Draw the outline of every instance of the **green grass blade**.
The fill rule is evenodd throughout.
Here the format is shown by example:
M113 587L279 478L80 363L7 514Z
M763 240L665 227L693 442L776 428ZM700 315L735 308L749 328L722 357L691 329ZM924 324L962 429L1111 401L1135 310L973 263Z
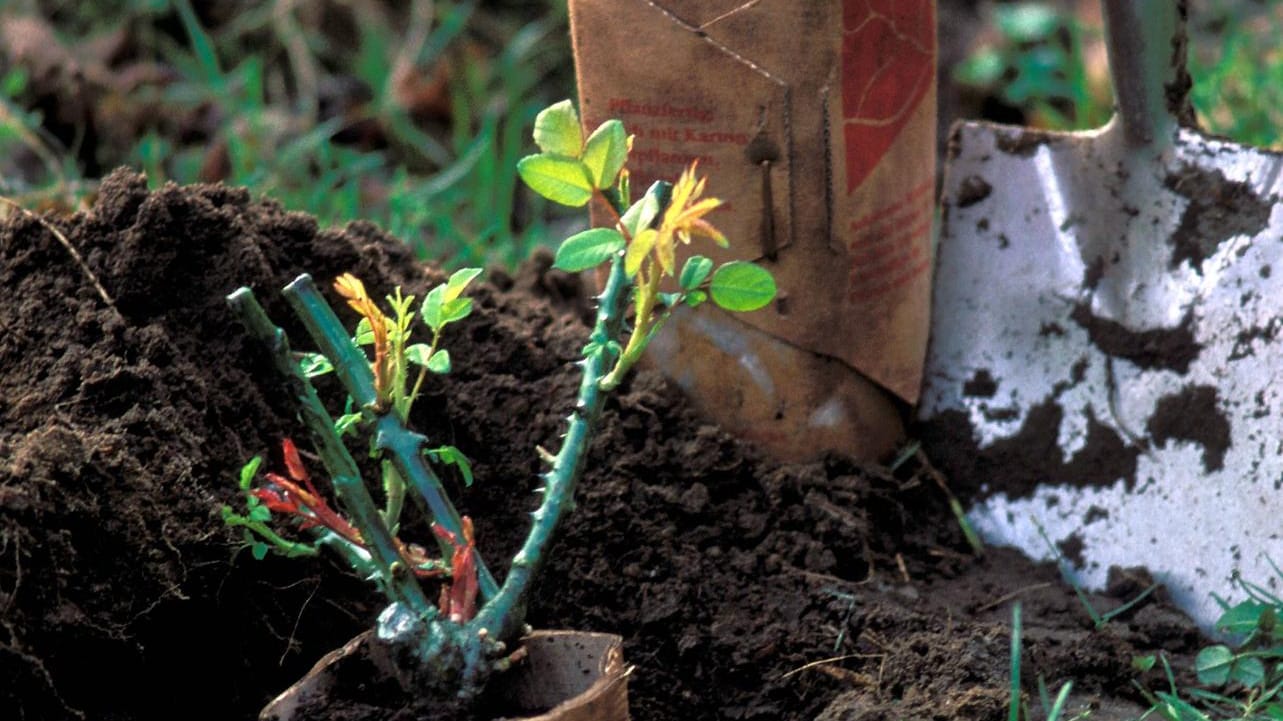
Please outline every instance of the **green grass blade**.
M1013 605L1012 616L1012 631L1010 647L1010 690L1008 716L1008 721L1019 721L1020 717L1021 647L1022 624L1021 613L1021 606L1018 602Z

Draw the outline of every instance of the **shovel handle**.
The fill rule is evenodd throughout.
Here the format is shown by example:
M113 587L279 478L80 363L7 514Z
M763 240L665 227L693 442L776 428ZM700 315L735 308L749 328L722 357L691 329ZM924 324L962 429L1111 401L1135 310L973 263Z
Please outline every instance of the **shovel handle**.
M1129 142L1136 146L1164 147L1174 142L1175 133L1182 121L1193 119L1187 100L1191 83L1185 66L1186 58L1185 20L1187 13L1187 0L1102 0L1109 64L1119 122Z

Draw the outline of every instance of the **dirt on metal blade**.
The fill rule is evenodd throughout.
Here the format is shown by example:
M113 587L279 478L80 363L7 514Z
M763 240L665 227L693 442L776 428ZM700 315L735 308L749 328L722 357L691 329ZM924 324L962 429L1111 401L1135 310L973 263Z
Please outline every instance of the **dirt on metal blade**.
M944 213L933 301L933 330L918 432L931 455L973 500L972 521L990 542L1017 546L1034 557L1066 556L1081 583L1101 588L1111 567L1145 565L1206 628L1221 612L1210 593L1233 599L1238 576L1264 584L1276 574L1269 560L1283 555L1271 507L1283 481L1283 399L1270 380L1283 363L1278 333L1283 283L1271 270L1283 260L1283 156L1205 135L1188 125L1182 5L1148 0L1104 0L1108 45L1120 112L1104 129L1080 133L1051 133L967 122L956 129L944 189Z

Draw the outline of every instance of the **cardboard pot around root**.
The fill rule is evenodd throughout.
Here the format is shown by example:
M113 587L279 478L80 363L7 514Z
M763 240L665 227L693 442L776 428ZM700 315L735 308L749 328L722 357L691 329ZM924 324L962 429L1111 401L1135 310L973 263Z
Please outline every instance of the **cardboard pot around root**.
M495 678L487 692L487 699L499 712L497 717L517 721L629 721L627 681L632 669L623 663L622 637L610 634L567 631L536 631L520 641L527 651L526 659L510 671ZM327 706L330 698L341 685L351 685L353 676L363 675L372 684L380 684L395 672L386 668L384 655L371 641L373 634L367 631L324 657L300 680L268 704L259 715L260 721L304 721L315 718L311 710Z

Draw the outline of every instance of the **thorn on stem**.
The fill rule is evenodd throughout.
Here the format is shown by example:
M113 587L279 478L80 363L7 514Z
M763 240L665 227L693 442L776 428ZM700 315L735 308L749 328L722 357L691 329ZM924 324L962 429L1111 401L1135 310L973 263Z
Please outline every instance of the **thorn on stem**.
M541 446L536 446L536 451L541 461L550 466L555 466L557 461L557 456L553 454Z

